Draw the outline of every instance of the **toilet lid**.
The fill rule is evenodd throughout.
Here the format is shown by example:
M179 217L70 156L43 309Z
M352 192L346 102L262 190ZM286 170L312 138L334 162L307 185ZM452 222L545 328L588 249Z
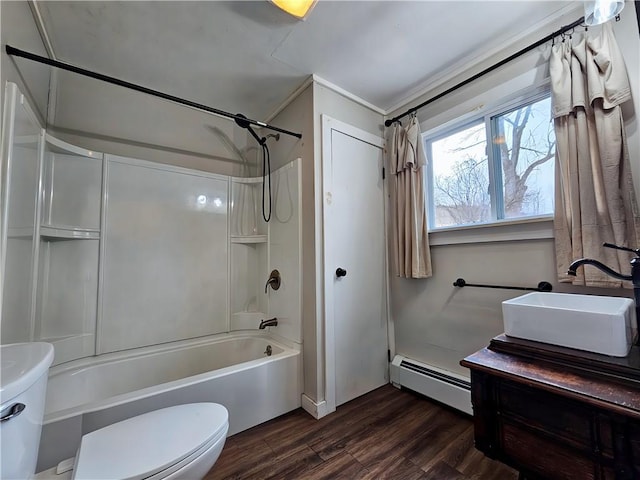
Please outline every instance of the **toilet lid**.
M73 479L99 479L140 480L151 476L179 462L197 450L203 445L214 441L215 437L225 435L228 422L228 412L222 405L211 403L198 403L175 406L154 411L116 423L83 436L76 456Z

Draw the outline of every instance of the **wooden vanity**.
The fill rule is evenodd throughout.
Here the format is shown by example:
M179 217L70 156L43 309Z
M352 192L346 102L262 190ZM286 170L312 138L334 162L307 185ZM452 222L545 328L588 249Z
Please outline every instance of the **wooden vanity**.
M640 362L640 351L634 346L628 359L615 359L586 353L575 364L570 357L576 354L568 349L541 346L535 342L515 341L501 335L493 340L490 346L464 359L461 364L471 370L472 398L474 412L475 446L486 455L519 470L521 479L612 479L625 480L640 479L640 368L635 369L635 362Z

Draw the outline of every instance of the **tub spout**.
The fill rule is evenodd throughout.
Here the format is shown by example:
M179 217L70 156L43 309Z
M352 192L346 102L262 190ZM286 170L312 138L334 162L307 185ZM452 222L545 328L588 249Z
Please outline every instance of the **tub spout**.
M276 317L266 320L261 320L259 327L259 329L264 329L269 326L277 326L278 324L277 318Z

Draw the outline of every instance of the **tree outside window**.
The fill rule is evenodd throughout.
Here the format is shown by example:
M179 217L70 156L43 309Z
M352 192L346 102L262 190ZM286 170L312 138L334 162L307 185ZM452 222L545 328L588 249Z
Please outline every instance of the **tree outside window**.
M547 215L553 214L553 194L555 138L550 113L550 100L548 96L496 115L479 119L434 138L427 137L425 141L429 164L428 186L431 228L486 223L498 220Z

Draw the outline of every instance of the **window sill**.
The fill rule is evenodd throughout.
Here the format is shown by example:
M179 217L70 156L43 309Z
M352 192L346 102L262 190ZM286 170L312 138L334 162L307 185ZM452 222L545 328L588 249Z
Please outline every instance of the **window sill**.
M440 228L436 230L429 231L429 242L430 246L461 244L512 241L533 240L554 238L553 229L553 217L547 216L524 219L508 220L487 224Z

